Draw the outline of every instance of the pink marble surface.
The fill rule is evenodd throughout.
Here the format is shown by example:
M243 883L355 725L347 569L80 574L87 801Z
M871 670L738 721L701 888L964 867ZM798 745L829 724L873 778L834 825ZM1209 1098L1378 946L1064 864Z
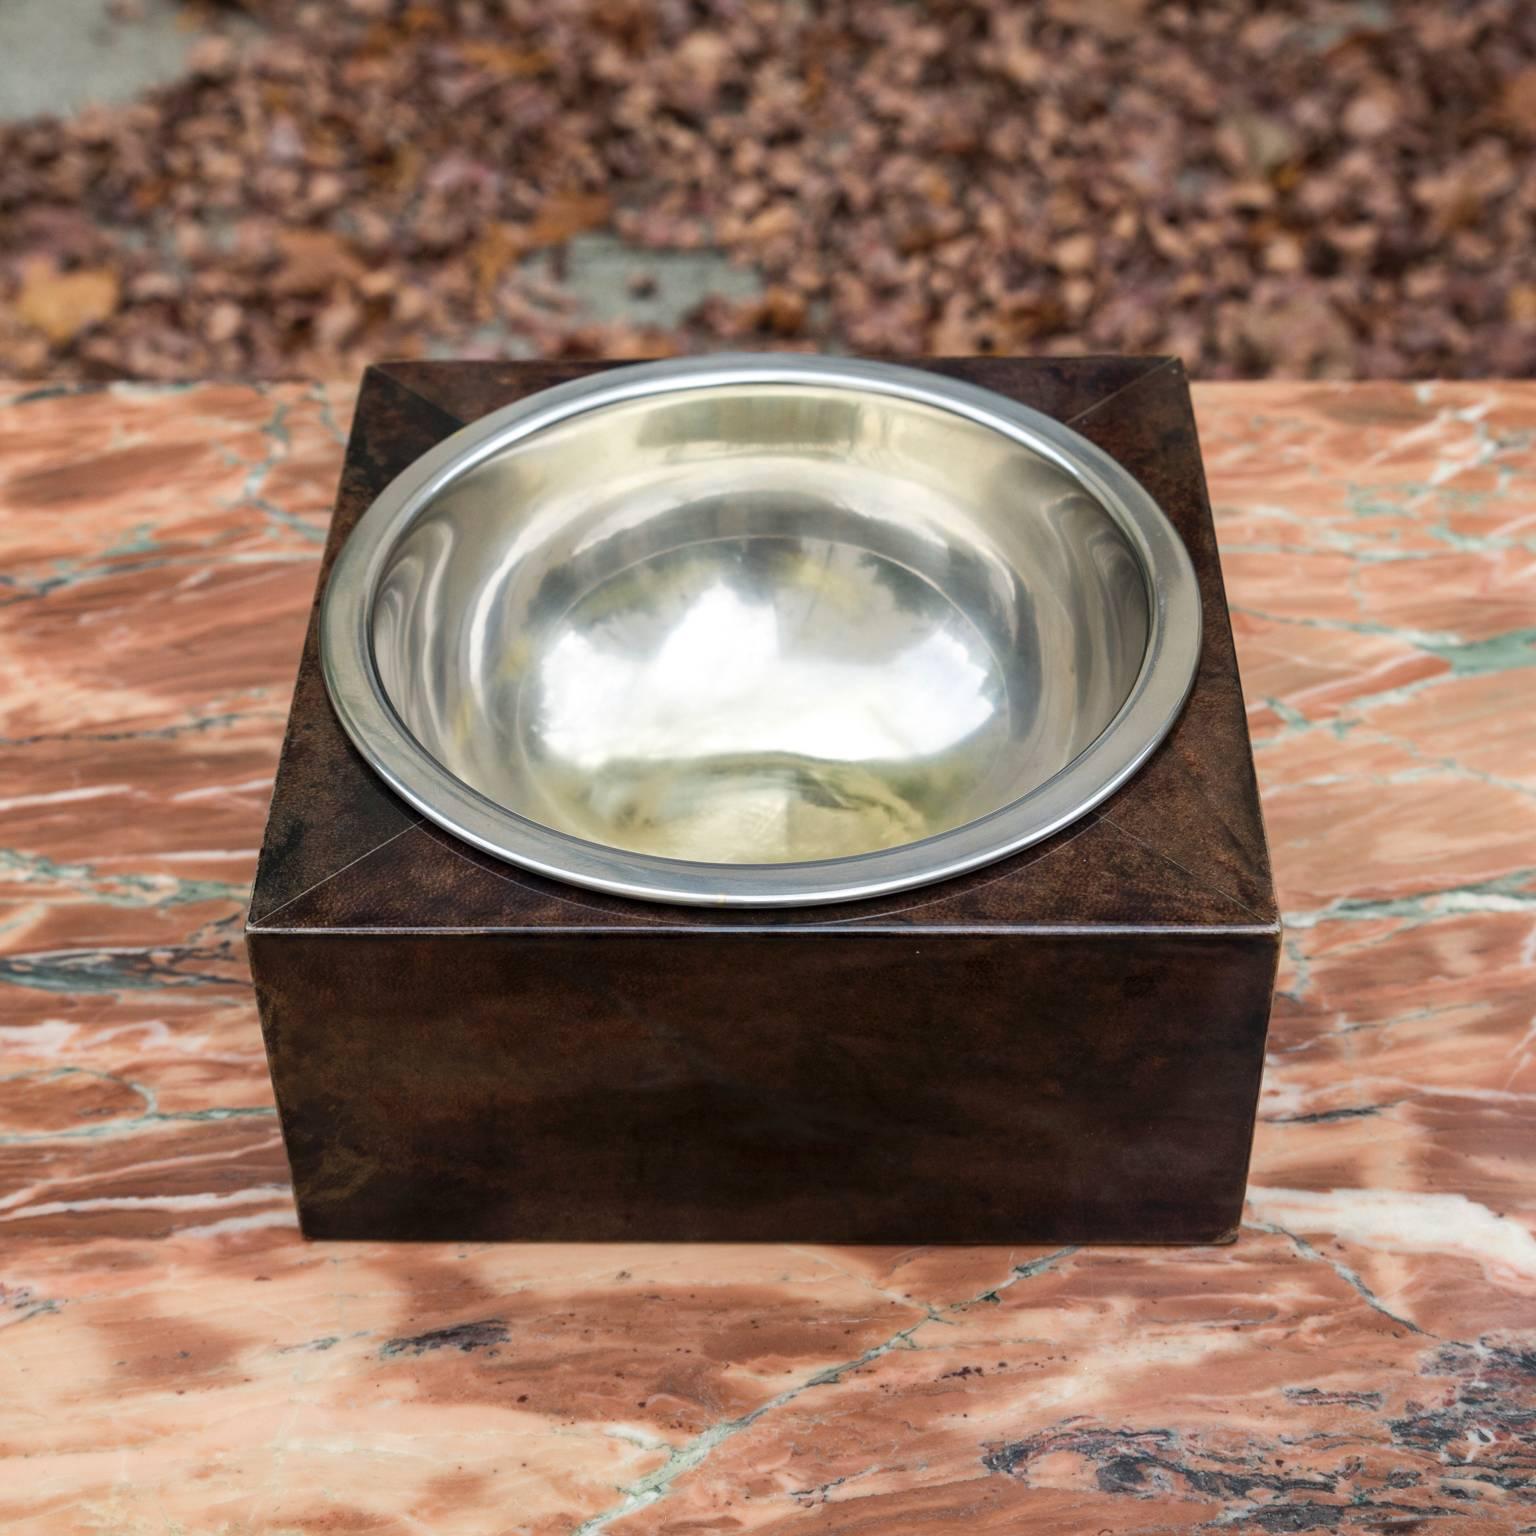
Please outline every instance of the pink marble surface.
M1244 1234L1234 1247L1203 1251L326 1245L297 1237L239 929L351 397L342 386L55 391L0 386L0 630L6 660L0 786L0 1531L117 1533L793 1533L1536 1530L1536 385L1201 387L1197 399L1288 932Z

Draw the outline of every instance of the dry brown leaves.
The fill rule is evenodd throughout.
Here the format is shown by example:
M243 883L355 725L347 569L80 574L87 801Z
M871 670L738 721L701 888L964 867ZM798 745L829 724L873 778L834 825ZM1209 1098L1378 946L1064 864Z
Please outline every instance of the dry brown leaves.
M73 376L339 373L384 354L639 354L727 344L842 347L871 352L1174 351L1205 376L1536 373L1536 7L1507 0L1333 0L1259 6L1163 0L1051 0L1040 7L962 0L837 0L792 7L775 0L337 0L245 0L266 31L256 44L206 37L187 80L128 109L0 127L0 372ZM730 301L706 295L672 332L591 322L564 288L566 242L597 229L654 252L720 248L761 276L762 298Z

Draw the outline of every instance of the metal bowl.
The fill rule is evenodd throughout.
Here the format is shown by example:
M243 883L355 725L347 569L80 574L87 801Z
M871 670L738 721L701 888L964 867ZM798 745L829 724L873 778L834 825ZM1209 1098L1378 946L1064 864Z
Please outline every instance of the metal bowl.
M343 726L376 771L427 817L493 855L581 886L657 901L743 906L813 904L871 896L942 879L1017 851L1072 822L1132 775L1176 719L1194 675L1200 640L1199 594L1186 550L1155 502L1117 463L1058 422L992 394L927 372L853 360L731 356L622 367L537 395L464 428L408 468L371 506L341 550L321 615L325 678Z

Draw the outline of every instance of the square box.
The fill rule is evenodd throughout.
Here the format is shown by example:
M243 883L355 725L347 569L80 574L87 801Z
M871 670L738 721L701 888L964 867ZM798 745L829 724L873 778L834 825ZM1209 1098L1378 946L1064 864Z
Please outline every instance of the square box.
M992 389L1072 425L1141 480L1185 540L1200 582L1205 631L1195 688L1167 739L1125 787L1057 836L997 863L939 884L845 905L773 910L678 908L605 896L502 864L428 822L384 786L347 740L327 700L311 616L250 909L246 938L302 1227L312 1238L761 1241L860 1243L1221 1242L1234 1236L1242 1204L1280 931L1220 570L1186 381L1174 358L916 360L911 363ZM356 520L397 472L464 424L526 395L610 364L408 362L369 369L360 394L319 585Z

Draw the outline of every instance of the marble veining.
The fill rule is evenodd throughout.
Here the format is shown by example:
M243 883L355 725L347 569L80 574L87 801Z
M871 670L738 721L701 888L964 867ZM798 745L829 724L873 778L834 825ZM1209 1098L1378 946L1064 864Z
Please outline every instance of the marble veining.
M1232 1248L1014 1250L304 1244L297 1232L238 933L352 397L339 385L0 388L0 638L6 658L0 773L0 1528L18 1533L518 1532L531 1536L740 1532L1536 1531L1536 385L1298 385L1204 385L1195 392L1287 932L1244 1234Z

